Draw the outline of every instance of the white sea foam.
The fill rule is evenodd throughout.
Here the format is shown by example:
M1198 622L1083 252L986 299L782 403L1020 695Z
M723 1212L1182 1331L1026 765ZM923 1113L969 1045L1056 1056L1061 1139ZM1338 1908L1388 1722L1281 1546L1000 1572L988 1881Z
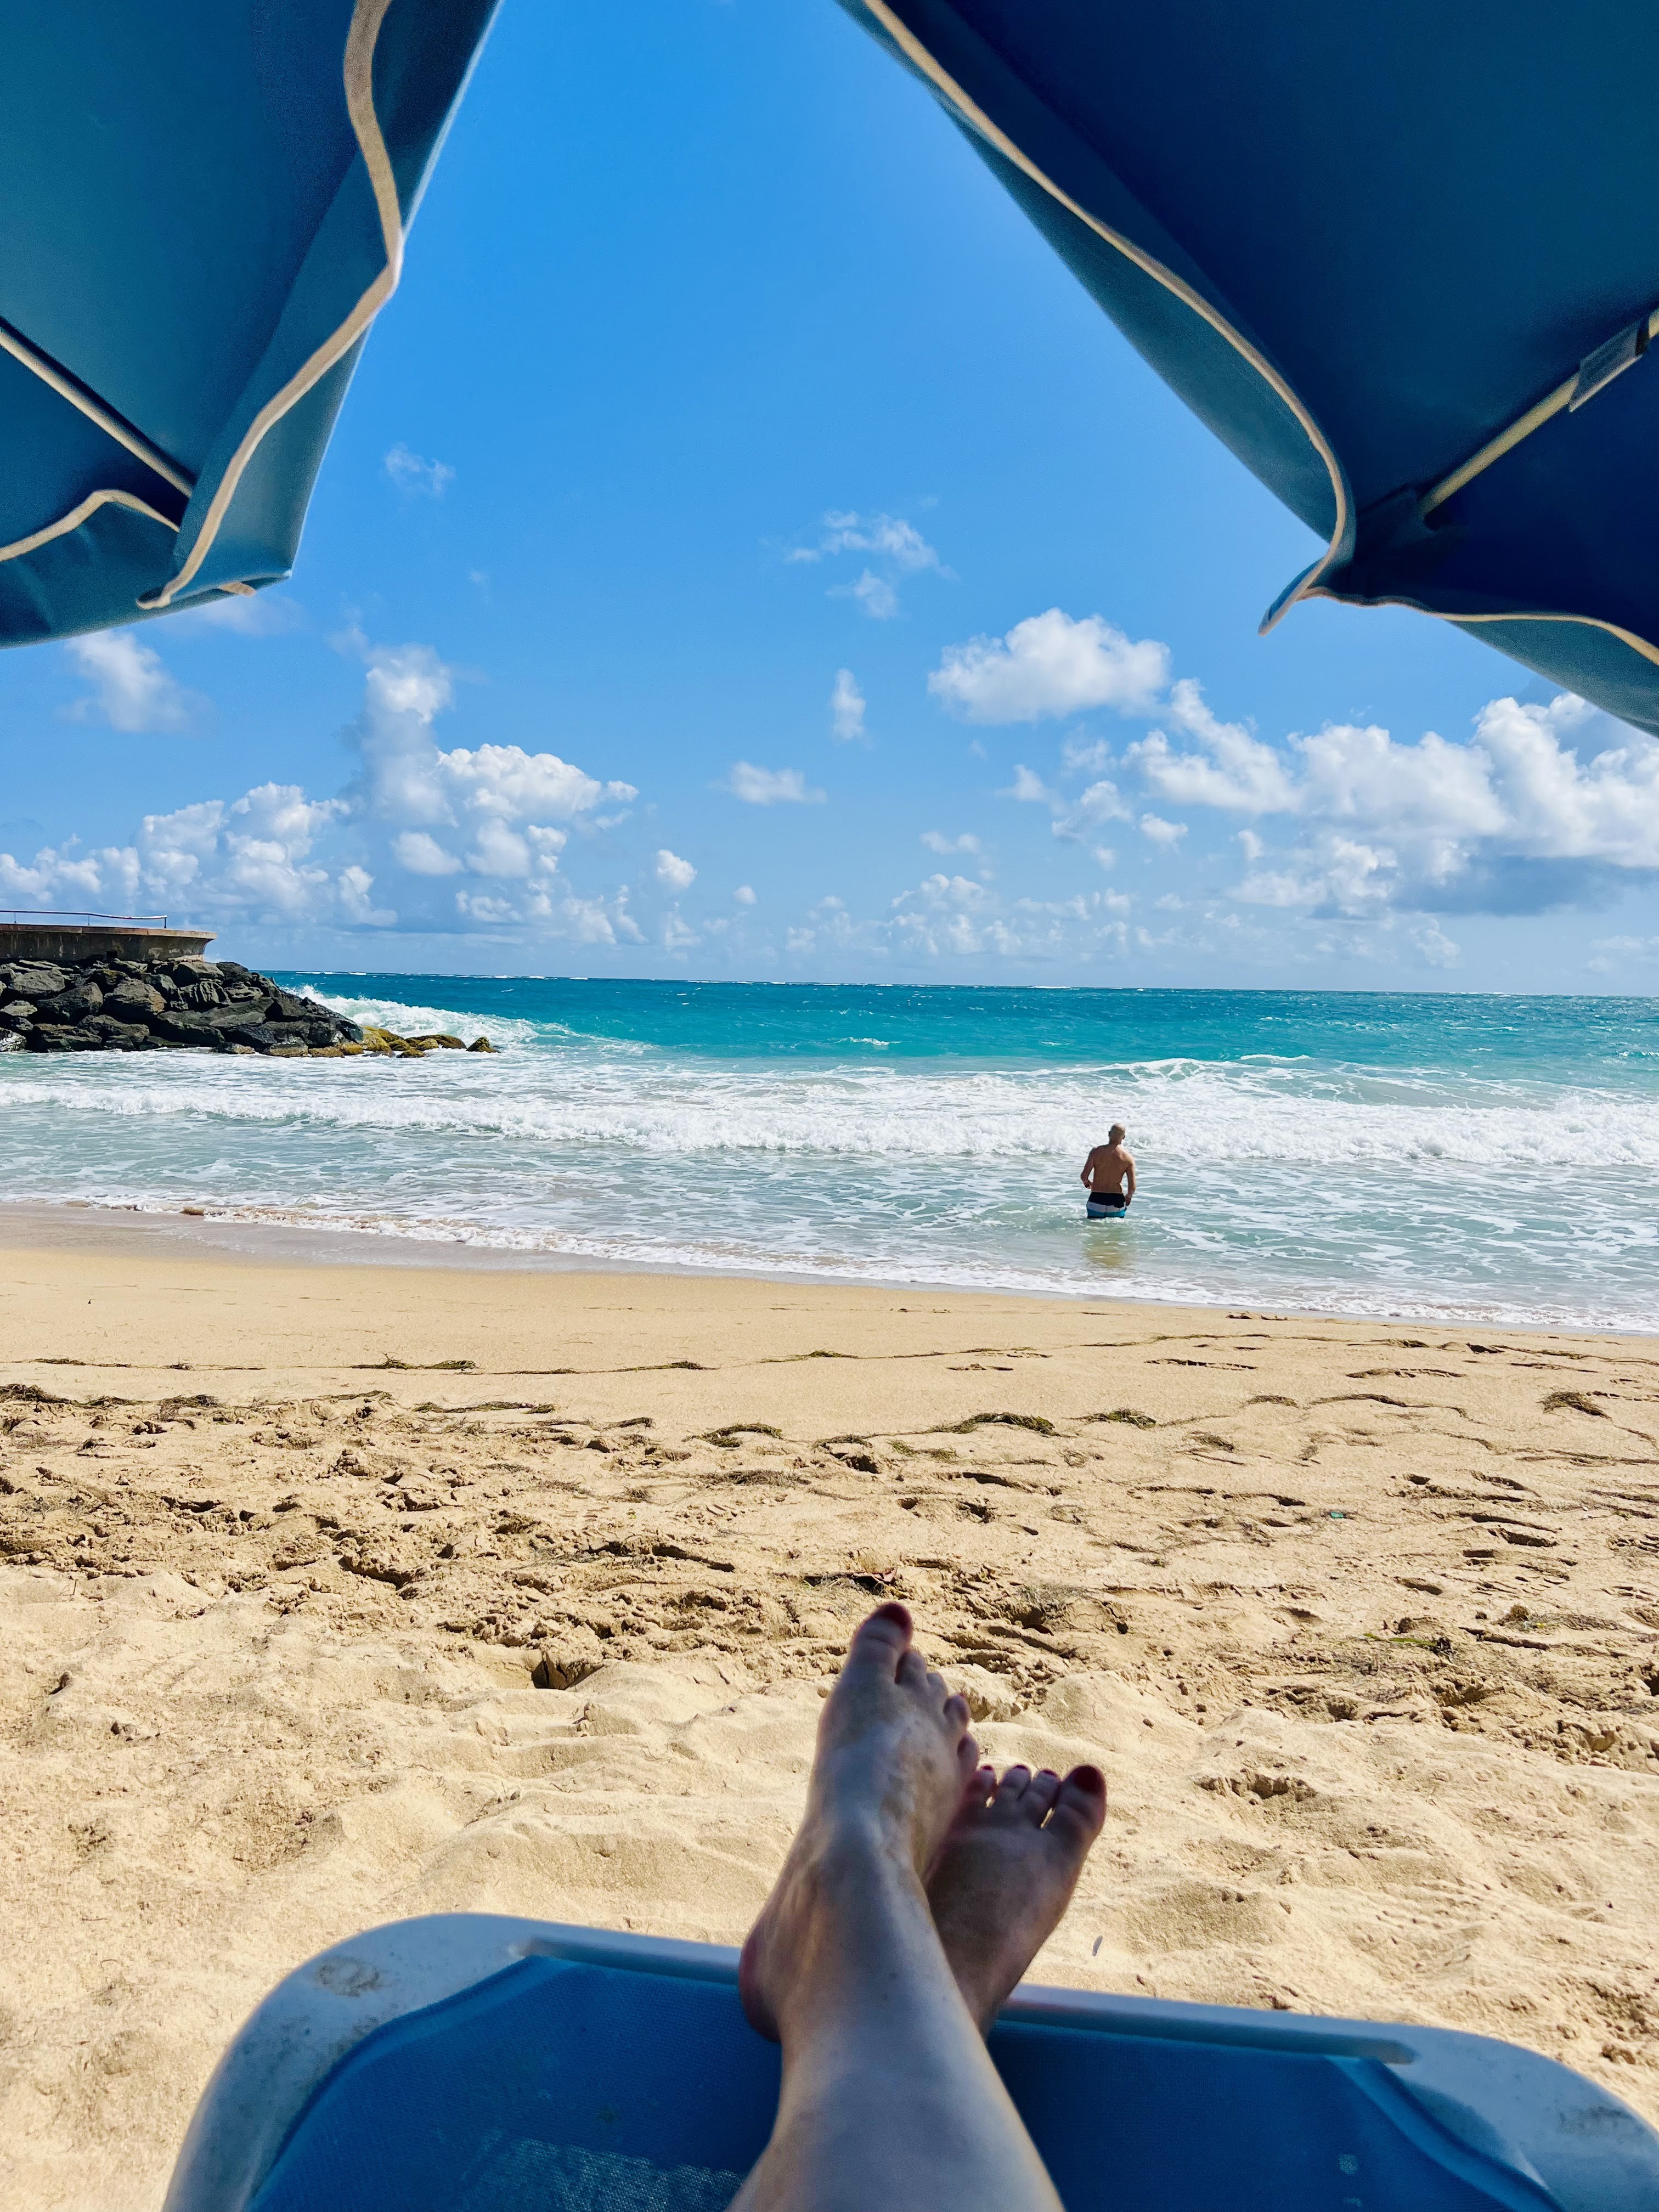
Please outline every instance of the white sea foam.
M883 1038L845 1038L845 1057L718 1056L406 1000L330 994L337 1010L408 1032L489 1033L499 1055L433 1054L424 1060L256 1061L198 1054L0 1060L0 1125L11 1199L76 1199L171 1211L191 1202L227 1217L585 1260L1083 1295L1273 1302L1329 1310L1632 1327L1650 1325L1659 1255L1651 1190L1659 1163L1659 1096L1651 1089L1442 1066L1373 1067L1257 1052L1230 1060L1164 1056L1117 1065L869 1056ZM1082 1224L1076 1175L1083 1150L1115 1118L1130 1125L1144 1191L1130 1222L1091 1231Z

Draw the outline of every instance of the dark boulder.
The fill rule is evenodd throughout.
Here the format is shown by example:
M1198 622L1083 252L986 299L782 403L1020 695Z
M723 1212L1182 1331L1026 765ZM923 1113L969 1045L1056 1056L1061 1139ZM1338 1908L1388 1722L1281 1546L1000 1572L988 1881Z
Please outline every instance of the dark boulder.
M121 974L104 993L103 1010L122 1019L143 1020L149 1015L161 1013L166 1003L161 994L153 985L137 975Z
M22 962L9 964L0 971L0 979L6 998L27 998L38 1002L56 996L70 987L70 975L63 969L51 963Z
M33 1027L25 1039L27 1048L33 1051L94 1051L103 1049L104 1039L95 1032L87 1028L42 1023Z
M72 1026L81 1024L89 1016L100 1012L104 996L98 985L89 977L52 996L38 1000L40 1014L46 1021Z
M143 1024L124 1021L104 1012L90 1017L82 1026L101 1038L106 1049L138 1049L149 1048L151 1042L149 1029Z

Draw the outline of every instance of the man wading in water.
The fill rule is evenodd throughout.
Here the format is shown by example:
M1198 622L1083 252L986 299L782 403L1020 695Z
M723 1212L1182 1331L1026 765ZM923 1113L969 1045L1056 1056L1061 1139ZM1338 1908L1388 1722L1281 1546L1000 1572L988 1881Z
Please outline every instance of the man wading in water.
M1088 1190L1087 1215L1090 1219L1115 1218L1127 1213L1136 1188L1134 1160L1123 1144L1127 1133L1122 1125L1112 1125L1107 1144L1091 1148L1079 1176Z

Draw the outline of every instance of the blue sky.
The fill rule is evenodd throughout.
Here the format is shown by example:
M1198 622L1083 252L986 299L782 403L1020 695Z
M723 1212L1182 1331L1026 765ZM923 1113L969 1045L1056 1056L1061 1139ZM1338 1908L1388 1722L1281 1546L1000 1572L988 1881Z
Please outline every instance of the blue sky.
M0 658L0 715L12 740L0 807L0 897L23 906L159 908L217 928L219 950L267 967L892 980L1651 991L1659 987L1659 748L1425 618L1308 604L1261 641L1259 614L1316 550L1307 533L1182 410L1099 315L940 113L828 0L624 0L583 11L507 0L415 227L403 286L374 331L324 469L293 582L252 603Z

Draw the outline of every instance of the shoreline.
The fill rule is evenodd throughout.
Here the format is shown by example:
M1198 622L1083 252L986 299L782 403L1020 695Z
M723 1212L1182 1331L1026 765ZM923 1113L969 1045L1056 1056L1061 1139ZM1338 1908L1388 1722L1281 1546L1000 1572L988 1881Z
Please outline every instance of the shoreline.
M968 1286L927 1277L856 1276L748 1267L702 1267L509 1247L349 1224L319 1228L283 1220L249 1219L231 1212L146 1209L133 1204L82 1200L0 1201L0 1255L9 1250L167 1250L252 1264L465 1273L665 1279L707 1285L747 1283L829 1294L856 1291L1024 1304L1079 1312L1091 1310L1340 1324L1487 1329L1541 1338L1644 1341L1654 1332L1559 1322L1510 1319L1500 1313L1443 1309L1326 1308L1277 1304L1272 1311L1243 1311L1226 1301L1115 1295L1109 1291Z

